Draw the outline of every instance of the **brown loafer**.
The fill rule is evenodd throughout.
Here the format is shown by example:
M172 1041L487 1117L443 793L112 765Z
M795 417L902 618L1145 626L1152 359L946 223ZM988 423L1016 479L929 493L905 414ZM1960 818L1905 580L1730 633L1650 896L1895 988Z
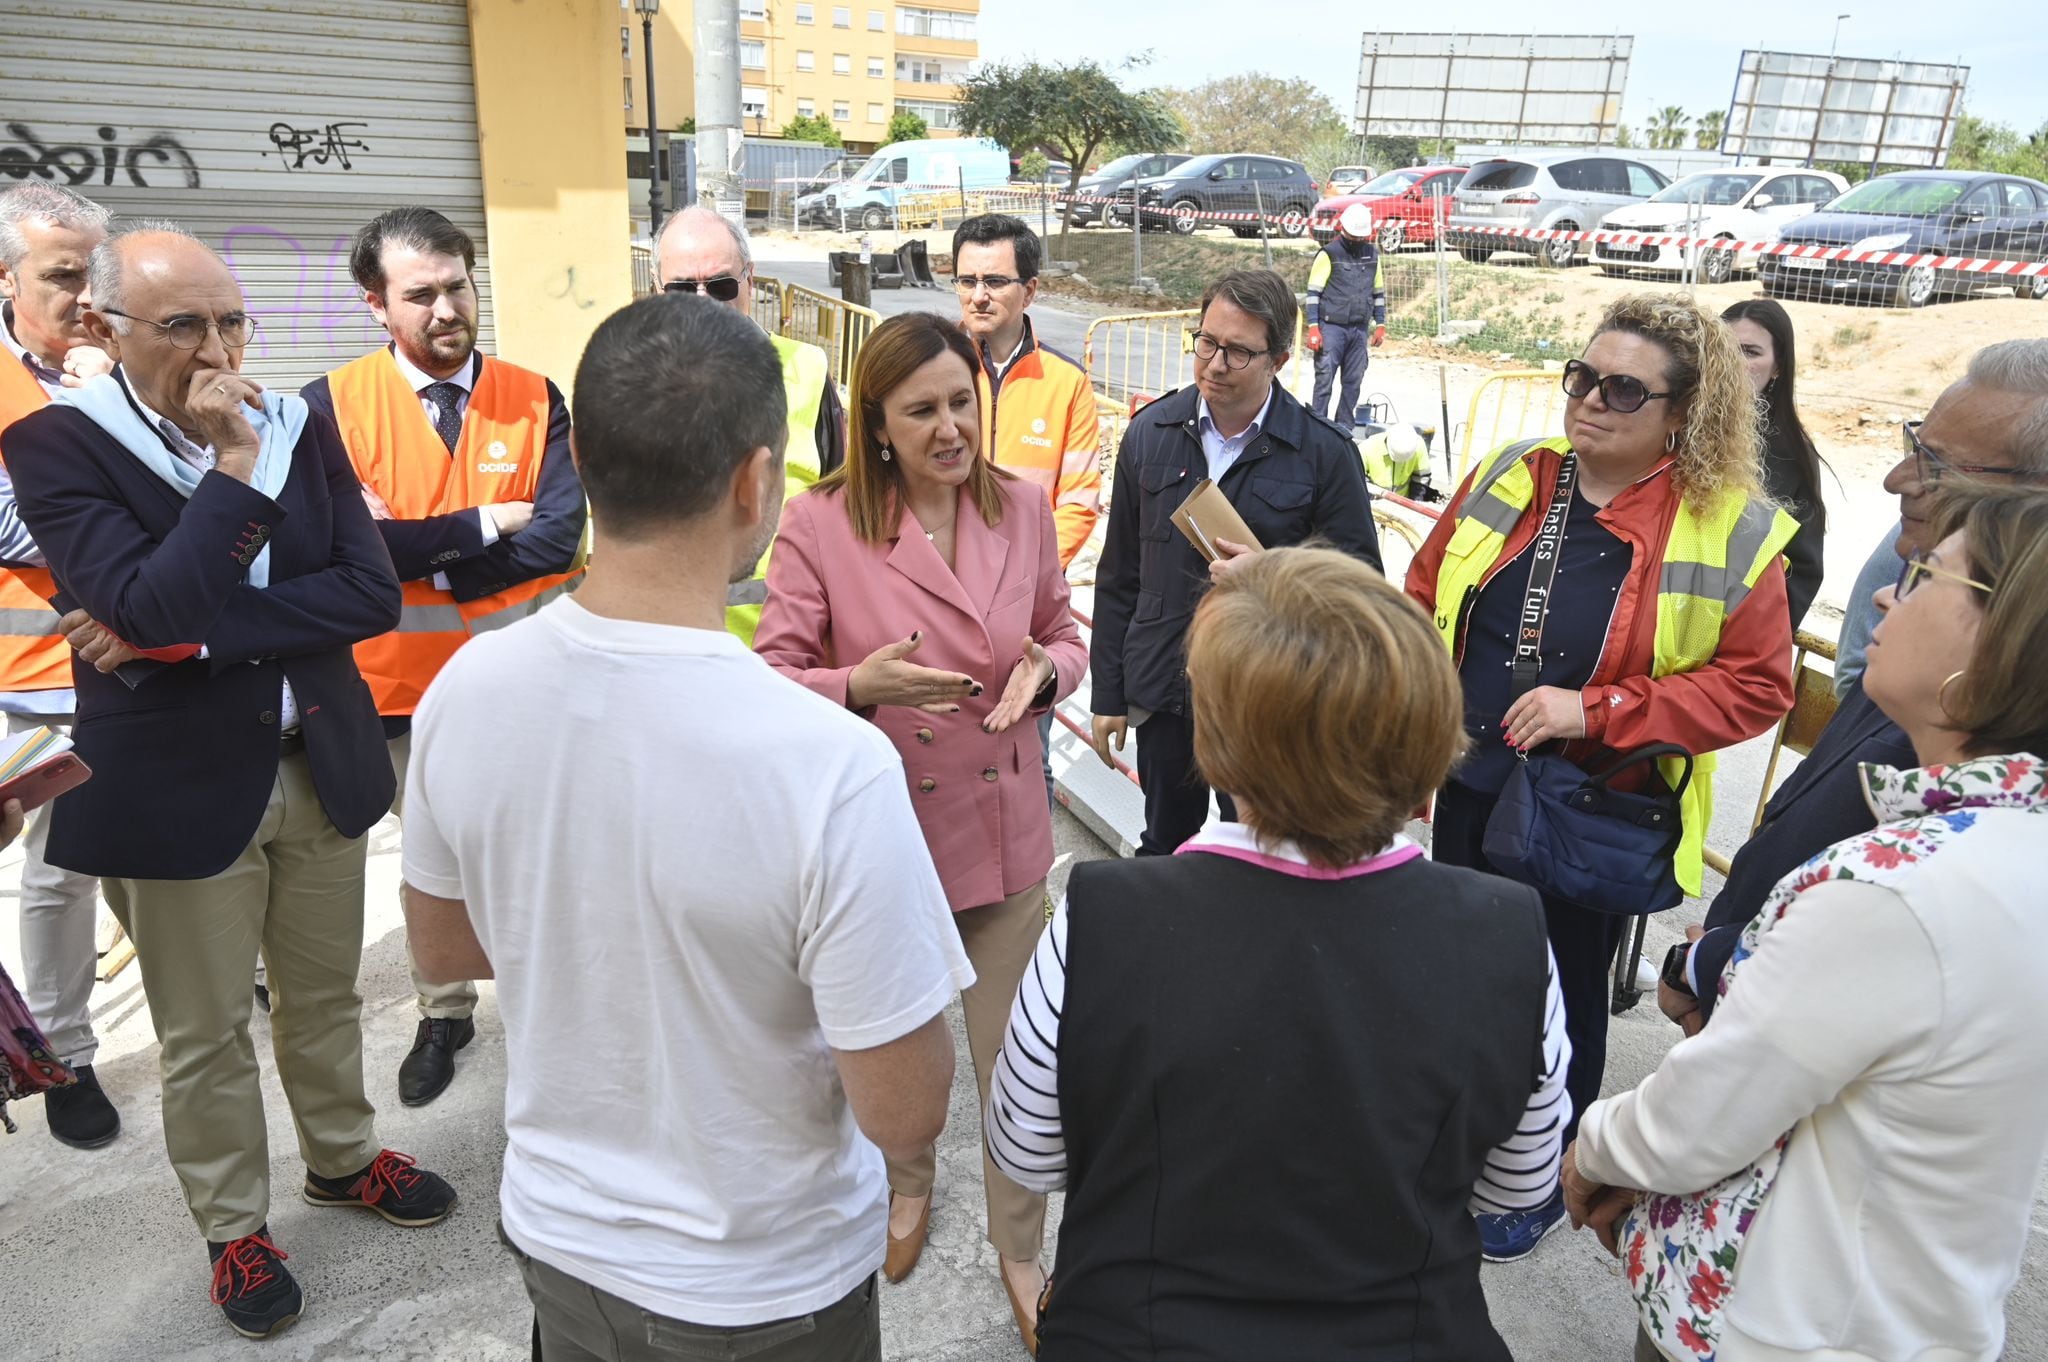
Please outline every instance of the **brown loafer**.
M999 1265L999 1273L1024 1345L1028 1353L1035 1358L1039 1347L1037 1326L1041 1293L1039 1297L1027 1301L1019 1297L1011 1286L1009 1276Z
M889 1282L898 1283L908 1276L918 1262L926 1241L932 1198L927 1194L924 1208L910 1234L899 1239L892 1232L888 1235L883 1274ZM897 1194L892 1191L890 1195L890 1206L892 1211Z

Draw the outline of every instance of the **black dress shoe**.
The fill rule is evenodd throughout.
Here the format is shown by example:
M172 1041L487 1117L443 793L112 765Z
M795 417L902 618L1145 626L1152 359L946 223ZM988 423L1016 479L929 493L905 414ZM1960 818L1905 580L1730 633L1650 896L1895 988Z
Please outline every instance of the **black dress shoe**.
M120 1119L117 1111L101 1089L92 1065L79 1065L74 1070L78 1082L68 1086L49 1089L44 1096L47 1123L52 1134L60 1141L75 1148L88 1149L103 1146L115 1139L120 1129Z
M409 1106L425 1105L439 1095L451 1082L455 1072L455 1051L466 1046L474 1038L475 1028L472 1019L425 1018L419 1022L413 1047L401 1064L399 1075L400 1102Z

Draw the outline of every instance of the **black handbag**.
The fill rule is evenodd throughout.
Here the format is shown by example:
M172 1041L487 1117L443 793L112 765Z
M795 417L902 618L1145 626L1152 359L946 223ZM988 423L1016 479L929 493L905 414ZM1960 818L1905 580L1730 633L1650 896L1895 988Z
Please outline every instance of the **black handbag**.
M1675 744L1659 743L1619 753L1593 774L1555 753L1524 754L1502 791L1484 832L1482 851L1497 870L1550 896L1596 911L1621 915L1643 915L1674 907L1685 897L1675 875L1674 854L1682 834L1681 801L1693 771L1693 755ZM1515 698L1536 687L1541 662L1540 643L1575 478L1576 456L1567 452L1535 546L1514 663ZM1612 789L1611 782L1620 772L1665 757L1682 757L1685 768L1674 790L1634 792Z

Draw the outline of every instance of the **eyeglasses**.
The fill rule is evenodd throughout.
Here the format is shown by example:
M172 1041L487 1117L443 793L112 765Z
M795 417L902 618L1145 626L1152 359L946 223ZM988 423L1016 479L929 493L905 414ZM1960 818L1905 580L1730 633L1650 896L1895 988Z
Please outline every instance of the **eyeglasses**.
M2041 475L2010 466L1994 466L1950 462L1920 440L1921 420L1902 423L1903 442L1906 452L1913 460L1916 481L1925 489L1937 485L1945 475L1954 474L1972 477L2001 477L2024 481L2037 481Z
M196 350L204 344L209 330L217 331L225 347L237 350L246 346L257 328L257 320L245 314L233 313L216 320L190 315L177 316L164 323L126 313L117 309L101 307L95 310L106 316L118 317L153 327L174 347L184 350Z
M1991 594L1994 587L1969 577L1935 566L1927 561L1927 551L1915 551L1906 559L1894 587L1894 601L1902 600L1908 597L1922 579L1929 576L1940 577Z
M1650 392L1643 381L1628 374L1602 375L1590 365L1579 359L1566 362L1562 377L1562 386L1567 395L1575 399L1583 399L1598 388L1603 405L1616 413L1627 414L1637 412L1650 400L1667 399L1674 394L1667 392Z
M662 287L662 292L691 294L702 293L719 302L730 302L736 299L740 291L741 281L737 276L720 275L700 280L694 279L676 279L665 282Z
M1205 363L1214 359L1219 352L1223 354L1226 368L1230 370L1242 370L1248 367L1254 359L1270 354L1270 350L1252 350L1242 346L1222 343L1202 332L1197 331L1192 334L1191 350L1198 360Z
M971 295L979 288L986 288L992 295L1024 281L1004 275L962 275L955 278L956 289L963 295Z

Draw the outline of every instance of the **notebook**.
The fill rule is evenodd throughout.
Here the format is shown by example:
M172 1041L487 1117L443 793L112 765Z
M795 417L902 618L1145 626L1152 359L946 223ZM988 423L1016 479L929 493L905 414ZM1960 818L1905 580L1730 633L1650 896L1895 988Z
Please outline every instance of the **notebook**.
M9 735L0 742L0 802L19 799L24 811L33 810L86 780L92 773L73 751L70 737L42 726Z
M1199 480L1171 517L1171 521L1207 561L1213 562L1223 556L1215 542L1221 538L1257 551L1263 547L1220 489L1207 477Z

